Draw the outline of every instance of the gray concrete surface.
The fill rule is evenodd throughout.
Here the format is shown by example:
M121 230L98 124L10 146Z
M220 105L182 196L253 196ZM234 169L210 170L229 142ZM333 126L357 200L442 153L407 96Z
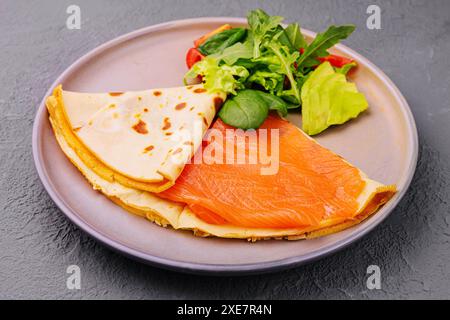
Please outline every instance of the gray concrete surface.
M0 298L233 298L284 298L301 299L324 298L450 298L450 211L449 207L450 127L450 1L442 0L420 1L332 0L274 1L212 0L190 1L99 1L27 1L3 0L0 4L0 220ZM285 16L288 21L298 21L306 28L318 31L333 23L355 23L359 29L346 43L369 58L391 77L409 101L417 123L420 137L420 158L416 174L408 194L388 219L372 233L347 249L317 262L295 269L274 274L237 278L219 278L184 275L149 267L128 259L103 247L71 224L55 206L43 188L34 169L31 148L31 132L35 111L47 89L58 75L80 56L105 41L138 28L169 20L202 16L244 16L248 9L262 7L271 13ZM370 31L365 26L367 5L379 4L382 9L382 30ZM82 8L82 29L77 31L66 30L66 7L77 3ZM82 271L82 289L75 291L66 290L66 269L69 264L78 264ZM380 265L382 275L382 290L366 289L366 267L372 264Z

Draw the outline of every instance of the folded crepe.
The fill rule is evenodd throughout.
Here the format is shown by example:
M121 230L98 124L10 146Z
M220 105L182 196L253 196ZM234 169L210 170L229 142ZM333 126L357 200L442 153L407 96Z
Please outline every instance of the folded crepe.
M395 186L386 186L370 179L361 171L313 140L292 124L275 116L270 116L257 132L258 143L260 129L279 129L279 169L272 175L261 175L262 164L214 163L214 153L204 154L202 163L190 163L191 157L202 143L202 139L209 125L221 133L231 128L219 120L212 122L217 109L226 98L221 93L209 94L200 86L120 93L90 94L67 92L58 87L47 101L52 126L59 144L66 155L94 187L126 210L144 217L162 226L191 230L198 236L211 236L254 240L276 238L286 238L292 240L318 237L348 228L367 218L395 194ZM249 142L246 152L256 147ZM181 136L176 139L170 139L172 135ZM203 151L201 147L195 156ZM187 134L179 134L186 129Z
M60 85L48 99L46 104L57 130L77 154L97 175L110 182L116 181L125 186L152 192L160 192L172 186L187 162L201 143L203 135L211 123L217 110L226 98L222 93L210 94L199 85L195 86L120 93L80 93L64 91Z

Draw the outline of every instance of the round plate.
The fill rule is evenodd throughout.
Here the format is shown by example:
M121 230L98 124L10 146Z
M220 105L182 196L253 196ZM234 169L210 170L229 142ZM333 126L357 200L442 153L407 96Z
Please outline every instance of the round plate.
M359 225L344 231L318 239L303 241L262 241L251 243L241 240L196 237L190 232L162 228L143 219L128 213L91 188L87 181L66 158L58 146L50 126L44 100L40 106L35 119L33 133L33 153L37 170L45 188L58 206L75 224L95 238L116 250L150 264L187 272L225 274L267 272L295 266L323 256L342 248L363 236L384 220L397 204L408 188L416 166L418 147L417 133L413 117L407 103L399 91L386 75L365 58L343 45L338 45L332 51L353 58L358 62L359 67L352 77L361 91L365 93L370 105L369 111L345 125L333 128L316 137L319 142L359 167L372 178L386 184L396 184L399 191L379 212ZM58 78L48 93L60 82L66 90L85 92L106 92L150 89L156 87L180 86L186 69L185 54L194 39L225 23L229 23L235 26L246 25L246 20L238 18L202 18L165 23L135 31L104 44L79 59ZM314 36L313 32L302 30L309 39ZM301 117L293 115L292 119L296 124Z

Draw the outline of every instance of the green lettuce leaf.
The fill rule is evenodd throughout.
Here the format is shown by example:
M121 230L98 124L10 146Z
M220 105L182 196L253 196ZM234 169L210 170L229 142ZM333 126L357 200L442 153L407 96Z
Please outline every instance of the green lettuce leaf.
M221 53L212 55L212 57L217 59L222 60L228 65L233 65L240 59L251 59L253 56L253 46L250 41L246 41L243 43L239 42L227 48Z
M244 89L243 81L245 81L249 75L248 71L245 67L239 66L219 65L219 61L217 59L210 57L206 57L206 58L195 64L188 72L185 76L185 79L193 79L199 75L203 76L204 87L210 92L222 91L226 93L236 94L236 90Z
M368 103L364 95L358 91L356 85L347 81L345 75L336 72L329 62L322 63L315 71L314 70L303 85L301 94L302 104L302 119L303 123L302 128L307 134L312 135L318 134L326 129L330 126L344 123L349 120L357 117L360 113L368 108Z

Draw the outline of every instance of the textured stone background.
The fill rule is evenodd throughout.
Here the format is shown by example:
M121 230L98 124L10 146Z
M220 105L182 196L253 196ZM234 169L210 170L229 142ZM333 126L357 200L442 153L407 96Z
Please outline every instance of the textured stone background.
M450 290L449 172L450 162L450 58L450 1L443 0L419 1L341 1L337 0L267 1L219 1L213 0L191 1L80 1L28 1L2 0L0 4L0 182L0 298L252 298L449 298ZM309 265L276 274L236 278L219 278L184 275L149 267L123 257L103 247L72 225L55 206L44 190L34 169L31 150L31 132L35 111L47 89L58 75L80 56L105 41L138 28L169 20L202 16L244 16L248 9L262 7L271 13L285 16L288 21L298 20L305 28L318 31L333 23L354 23L360 28L346 43L379 66L394 80L409 102L417 122L421 143L419 164L411 189L392 215L372 233L346 250ZM367 5L377 3L382 7L382 30L370 31L365 26ZM76 264L82 268L82 289L77 292L66 290L66 266ZM69 4L79 4L82 10L82 29L77 31L66 30L66 9ZM382 290L369 291L366 287L366 267L371 264L380 265L382 272Z

